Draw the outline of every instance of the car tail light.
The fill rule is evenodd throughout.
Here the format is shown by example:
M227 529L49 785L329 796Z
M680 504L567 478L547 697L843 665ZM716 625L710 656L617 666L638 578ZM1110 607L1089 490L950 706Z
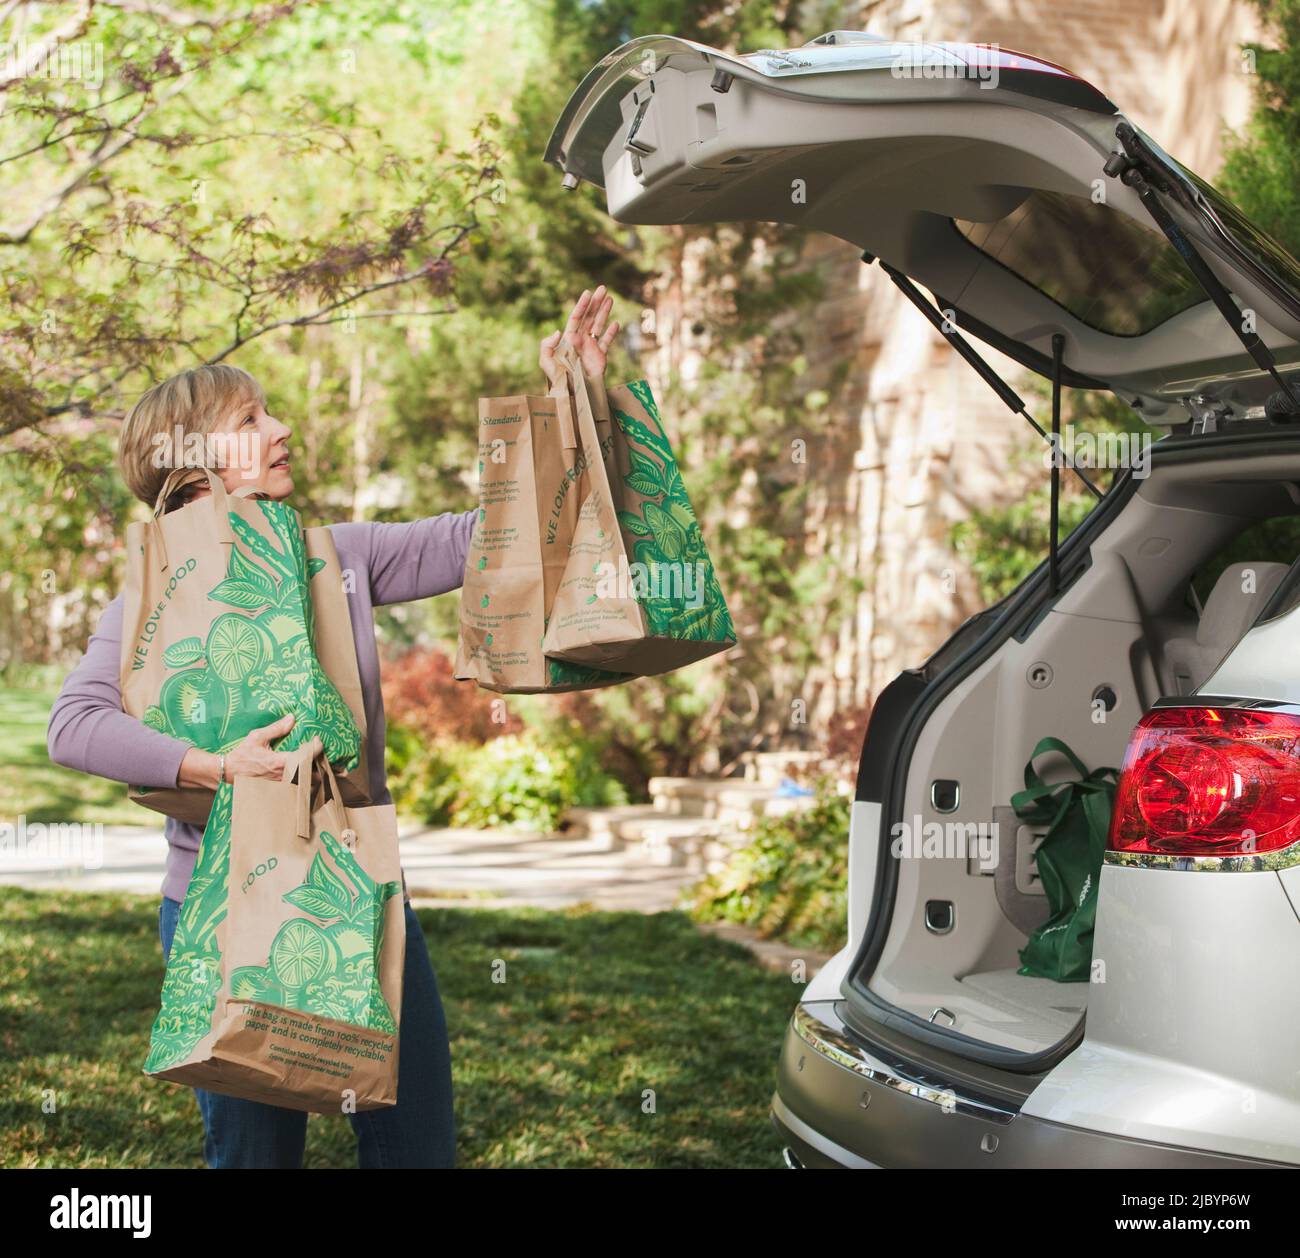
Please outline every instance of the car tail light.
M1117 851L1195 856L1244 855L1274 851L1300 839L1300 715L1280 711L1206 707L1178 707L1153 710L1139 722L1130 741L1120 775L1108 846Z

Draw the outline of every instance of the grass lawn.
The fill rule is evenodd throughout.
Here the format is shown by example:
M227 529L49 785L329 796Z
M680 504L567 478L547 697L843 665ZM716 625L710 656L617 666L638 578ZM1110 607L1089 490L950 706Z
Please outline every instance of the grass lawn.
M682 914L422 909L419 913L437 976L451 1034L458 1155L462 1167L775 1167L780 1151L767 1119L779 1045L799 991L787 978L761 968L741 946L700 934ZM0 1052L7 1064L0 1087L0 1167L201 1167L202 1124L192 1092L141 1073L163 973L155 897L100 893L36 892L0 886ZM355 1139L345 1116L310 1116L305 1166L355 1167ZM496 960L506 961L506 983L492 982ZM54 1090L56 1113L42 1112L46 1090ZM650 1089L656 1113L643 1113L643 1094Z
M28 821L147 825L161 826L162 817L128 801L126 785L52 764L47 755L46 730L49 712L59 687L48 688L0 686L0 744L6 751L0 766L0 820L12 822L24 814Z

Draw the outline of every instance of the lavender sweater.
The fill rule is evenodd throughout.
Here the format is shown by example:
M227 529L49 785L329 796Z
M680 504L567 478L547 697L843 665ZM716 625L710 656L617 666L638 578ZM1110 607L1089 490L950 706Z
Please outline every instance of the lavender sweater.
M460 514L446 513L406 523L345 523L329 525L342 569L355 573L355 591L347 596L367 725L366 740L371 801L377 804L391 802L385 771L385 724L372 607L429 597L461 587L477 509ZM46 742L52 762L130 784L160 788L176 786L180 764L191 744L150 728L122 710L119 675L123 597L120 593L105 609L83 657L67 677L50 713ZM164 827L169 849L161 894L182 902L192 874L202 831L168 816Z

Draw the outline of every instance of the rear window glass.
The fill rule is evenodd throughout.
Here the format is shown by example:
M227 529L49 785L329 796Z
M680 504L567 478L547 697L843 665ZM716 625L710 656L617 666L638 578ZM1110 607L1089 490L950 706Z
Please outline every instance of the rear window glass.
M1006 217L983 224L954 218L954 226L966 240L1089 326L1110 335L1133 336L1148 332L1164 321L1206 299L1206 295L1164 235L1087 198L1036 190Z
M1282 245L1253 223L1235 206L1210 185L1180 164L1179 169L1203 194L1223 231L1231 237L1240 249L1293 293L1300 290L1300 264Z

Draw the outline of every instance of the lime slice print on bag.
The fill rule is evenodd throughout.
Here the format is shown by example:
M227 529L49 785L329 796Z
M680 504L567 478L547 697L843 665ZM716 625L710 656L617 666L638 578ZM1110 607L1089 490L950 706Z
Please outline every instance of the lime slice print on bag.
M297 989L319 977L329 965L332 950L325 932L313 923L300 918L286 923L277 934L270 950L269 967L273 977L287 989Z
M487 557L484 555L479 558L477 565L477 569L480 571L484 570L487 566Z
M270 638L264 629L238 613L226 613L212 622L207 642L207 655L210 666L219 679L228 684L240 683L264 666L270 654Z
M489 596L485 594L482 596L481 603L481 608L487 608L489 605Z

